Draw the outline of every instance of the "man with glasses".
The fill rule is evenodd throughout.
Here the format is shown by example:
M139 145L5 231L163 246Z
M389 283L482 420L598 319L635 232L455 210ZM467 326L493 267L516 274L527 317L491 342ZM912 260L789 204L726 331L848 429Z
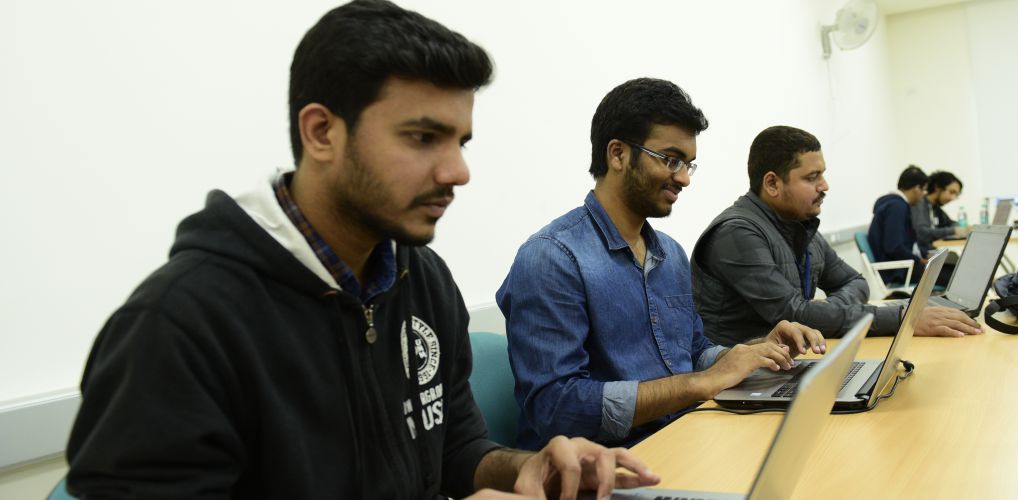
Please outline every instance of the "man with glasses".
M962 227L948 216L942 207L960 196L963 183L953 174L946 171L937 171L929 175L926 190L927 195L919 197L918 201L910 209L911 221L921 256L925 257L935 250L933 242L944 238L963 239L971 233L971 228L967 226ZM949 282L959 258L957 252L951 251L947 256L936 284L945 287Z
M948 216L942 207L960 196L962 189L962 182L953 174L946 171L937 171L929 175L926 190L926 195L919 198L916 204L911 206L911 220L919 247L923 256L934 250L933 241L945 238L965 238L972 230L968 227L962 227Z
M841 337L858 318L867 313L875 314L871 334L892 335L898 330L902 312L901 306L880 307L867 304L869 289L863 277L843 261L817 231L822 203L829 187L825 177L826 166L819 141L810 133L793 127L775 126L763 130L752 142L748 161L749 191L712 221L694 246L691 262L697 309L703 320L708 337L721 345L732 345L766 332L770 325L779 320L796 321L820 330L827 337ZM937 336L962 336L981 332L976 323L960 311L939 307L927 307L920 316L914 335ZM826 299L814 300L818 288L826 293Z
M510 358L516 381L516 398L522 410L519 425L518 446L535 450L556 434L585 437L604 443L630 446L680 415L683 410L737 383L757 368L790 369L793 357L809 348L823 352L823 338L814 330L784 321L765 338L729 349L716 346L704 336L702 323L692 304L689 265L684 251L672 238L651 228L646 218L668 216L680 192L689 186L697 151L696 136L709 125L702 112L692 104L687 94L671 82L645 78L625 82L607 94L596 110L591 127L592 160L589 170L596 183L583 205L554 220L522 244L511 269L495 297L506 319Z

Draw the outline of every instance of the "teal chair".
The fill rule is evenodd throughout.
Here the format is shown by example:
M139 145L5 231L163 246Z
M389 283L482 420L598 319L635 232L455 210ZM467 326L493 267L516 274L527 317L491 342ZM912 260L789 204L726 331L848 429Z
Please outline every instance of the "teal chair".
M505 446L515 447L519 410L514 397L515 382L510 368L507 349L507 338L503 335L487 332L470 332L470 338L473 356L473 370L469 380L473 395L487 425L490 439Z
M47 500L77 500L75 496L70 495L66 488L66 478L62 478L50 493L47 498Z
M914 261L908 260L877 262L868 239L867 232L855 232L855 244L860 252L863 265L863 274L870 288L870 300L876 300L890 298L898 298L910 296L911 288L908 284L913 273ZM885 284L879 273L880 270L891 270L893 269L906 269L906 278L904 283Z
M876 262L875 256L868 240L868 236L866 232L856 232L854 236L857 247L861 253L865 254L870 263Z

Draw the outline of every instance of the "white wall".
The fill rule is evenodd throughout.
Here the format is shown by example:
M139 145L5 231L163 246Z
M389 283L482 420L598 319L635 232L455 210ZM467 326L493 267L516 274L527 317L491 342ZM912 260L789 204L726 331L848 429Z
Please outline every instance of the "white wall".
M164 261L178 220L202 205L204 194L213 187L244 188L275 167L290 165L286 117L286 85L290 56L303 33L332 2L166 2L42 0L0 3L0 161L4 175L0 200L7 236L1 247L0 401L76 385L90 344L106 317L150 271ZM708 221L747 188L744 170L748 144L759 130L773 124L795 125L816 133L824 145L832 189L825 208L824 229L866 224L871 201L884 190L901 163L896 147L884 24L864 48L821 59L818 28L832 19L840 0L726 1L568 1L535 3L407 0L402 3L439 20L485 46L497 62L496 82L479 94L475 110L475 139L467 150L473 177L441 224L434 246L449 262L469 305L491 302L520 242L550 219L579 204L592 183L588 175L590 117L604 93L622 81L643 75L672 79L688 91L713 124L700 138L699 170L670 218L653 222L689 248Z
M981 164L986 196L1018 197L1018 156L1015 151L1014 137L1018 120L1018 29L1018 0L998 0L969 5L967 10L970 54L975 108L976 112Z
M977 221L982 197L1015 196L1018 192L1013 134L1018 113L1018 35L1013 28L1018 22L1018 0L999 0L952 5L887 17L894 120L896 124L895 170L886 174L894 179L907 164L915 162L929 172L941 169L954 172L964 183L963 197L946 208L953 217L963 205L971 221Z

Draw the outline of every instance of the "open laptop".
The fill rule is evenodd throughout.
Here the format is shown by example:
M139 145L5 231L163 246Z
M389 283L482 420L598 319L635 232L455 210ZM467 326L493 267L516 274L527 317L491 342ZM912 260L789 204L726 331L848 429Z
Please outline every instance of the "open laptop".
M867 314L856 323L839 343L806 374L800 380L798 393L781 423L748 494L718 493L650 488L627 490L616 490L610 498L622 500L667 499L688 499L692 500L709 499L777 499L790 498L796 486L798 479L823 428L824 416L829 412L838 388L844 378L873 319L872 314Z
M1014 201L1013 199L1009 198L999 199L992 223L994 225L1010 225L1010 217Z
M995 272L1007 245L1012 229L1009 225L974 225L966 242L944 294L929 298L930 305L947 307L961 310L971 317L978 316Z
M947 250L940 249L930 260L916 288L904 314L902 322L884 360L862 360L854 362L842 384L835 400L834 410L858 410L873 405L888 382L893 378L900 360L911 339L921 311L925 307L933 286L946 258ZM797 381L816 366L818 360L799 360L791 370L774 372L767 369L759 369L737 385L718 394L713 400L720 406L741 409L780 408L789 405L795 393Z

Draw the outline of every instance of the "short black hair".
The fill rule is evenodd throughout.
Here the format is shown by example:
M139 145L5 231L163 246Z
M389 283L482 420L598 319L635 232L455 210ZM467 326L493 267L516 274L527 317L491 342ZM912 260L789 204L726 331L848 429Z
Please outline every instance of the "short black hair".
M786 126L773 126L765 129L758 134L751 144L748 160L748 173L751 191L759 196L762 188L763 179L767 173L772 171L787 183L789 177L789 172L799 166L799 155L804 153L820 151L821 145L818 139L810 133L794 127Z
M671 125L680 127L696 136L708 127L708 122L701 110L693 105L689 95L672 82L651 78L638 78L626 82L612 89L602 100L596 110L591 123L591 140L592 152L589 172L595 179L607 174L607 144L614 139L640 144L646 140L652 125Z
M478 89L490 81L493 68L490 58L482 48L437 22L384 0L355 0L328 12L306 33L295 51L290 71L289 110L291 144L295 162L299 164L303 153L298 120L300 110L310 103L319 103L344 120L351 134L363 109L376 100L380 89L387 78L394 77L428 81L440 87L459 89Z
M927 175L917 166L913 165L909 165L901 174L899 177L897 187L900 190L906 190L911 189L917 186L926 186L929 179Z
M927 192L932 195L938 189L942 190L947 188L951 183L959 183L959 190L963 188L963 183L952 173L945 171L936 171L929 175L927 187Z

